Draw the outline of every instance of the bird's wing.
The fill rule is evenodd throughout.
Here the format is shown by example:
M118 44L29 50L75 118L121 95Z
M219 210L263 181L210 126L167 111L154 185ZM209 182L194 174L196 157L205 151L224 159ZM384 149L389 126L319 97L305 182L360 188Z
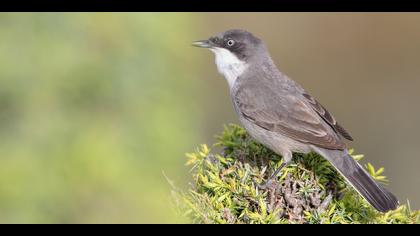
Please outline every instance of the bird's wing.
M345 149L345 145L340 139L334 130L325 121L300 94L294 96L294 93L285 91L276 91L275 86L270 87L270 85L244 83L235 91L233 99L237 107L244 117L255 124L269 131L276 132L301 142L311 144L328 149L334 149L341 150Z
M309 101L309 103L313 109L317 112L319 116L321 116L324 120L326 122L338 133L345 138L351 141L353 141L352 137L342 126L338 124L334 117L322 106L317 100L310 95L306 93L301 94Z

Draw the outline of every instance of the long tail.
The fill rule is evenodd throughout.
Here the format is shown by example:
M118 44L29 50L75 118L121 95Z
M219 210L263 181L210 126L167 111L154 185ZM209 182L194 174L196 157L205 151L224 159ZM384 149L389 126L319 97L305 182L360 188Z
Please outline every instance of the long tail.
M347 150L343 151L335 150L330 150L314 147L314 149L326 159L332 163L332 164L358 192L365 199L374 207L381 212L385 212L396 209L399 203L396 197L391 193L383 187L376 183L374 179L370 176L364 168L348 154Z

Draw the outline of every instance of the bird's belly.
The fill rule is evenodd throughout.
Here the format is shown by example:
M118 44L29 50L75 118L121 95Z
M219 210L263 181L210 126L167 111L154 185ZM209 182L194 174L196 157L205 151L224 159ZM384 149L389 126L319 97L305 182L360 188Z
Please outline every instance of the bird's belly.
M262 144L276 153L280 155L290 152L307 153L311 152L311 148L310 145L294 140L282 134L275 132L269 131L258 126L243 117L239 117L239 120L250 135L252 137L258 142Z

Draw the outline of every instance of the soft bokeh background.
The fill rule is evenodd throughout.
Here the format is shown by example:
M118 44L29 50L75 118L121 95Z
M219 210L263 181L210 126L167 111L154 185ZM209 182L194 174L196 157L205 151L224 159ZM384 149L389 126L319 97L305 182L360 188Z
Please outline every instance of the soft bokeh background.
M224 124L237 121L232 109L226 83L216 71L213 56L210 52L191 47L190 42L230 28L247 29L264 39L280 69L301 84L333 113L338 120L350 131L356 141L350 144L376 166L385 166L387 175L391 181L389 189L396 193L402 202L410 201L412 208L420 209L420 155L416 148L420 146L417 136L420 132L420 14L408 13L163 13L1 13L0 18L0 223L151 223L186 222L174 212L170 200L170 187L164 175L181 187L187 186L188 176L184 155L200 143L212 143Z

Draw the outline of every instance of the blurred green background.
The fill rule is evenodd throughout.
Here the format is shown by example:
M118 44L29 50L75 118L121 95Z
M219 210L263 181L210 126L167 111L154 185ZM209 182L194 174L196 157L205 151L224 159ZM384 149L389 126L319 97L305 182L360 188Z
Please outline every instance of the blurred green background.
M188 184L188 169L185 165L184 153L193 150L199 143L214 143L214 135L222 130L223 124L237 121L233 112L226 82L216 71L214 57L210 52L191 47L190 42L232 28L247 29L264 39L280 69L302 85L336 116L342 125L349 130L356 141L350 144L376 166L384 166L391 182L389 189L396 193L403 204L409 198L412 208L420 209L420 159L417 151L420 114L420 14L410 13L167 13L1 13L0 18L0 223L180 223L186 220L177 215L170 202L170 186L165 179L165 175L181 188Z

